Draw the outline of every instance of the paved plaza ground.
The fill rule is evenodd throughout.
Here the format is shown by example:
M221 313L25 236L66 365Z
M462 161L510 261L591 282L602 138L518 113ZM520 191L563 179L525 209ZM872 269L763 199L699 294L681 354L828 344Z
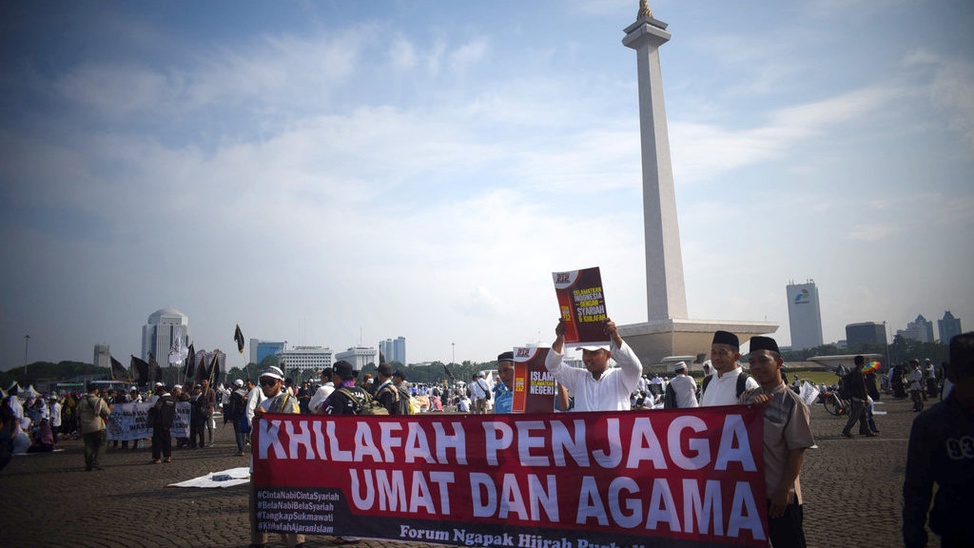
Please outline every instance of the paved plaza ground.
M175 450L172 464L151 465L149 449L108 451L103 471L84 472L81 443L67 440L61 453L17 456L0 474L0 547L240 547L249 545L246 486L217 489L167 488L168 484L248 464L248 457L235 457L232 430L218 427L215 446L196 450ZM885 397L876 408L887 413L877 417L879 437L847 439L840 435L845 420L828 415L820 404L812 407L812 426L818 447L807 452L801 482L805 497L805 527L810 547L902 546L900 533L903 477L909 431L914 416L908 401ZM308 537L308 546L325 547L334 545L330 537ZM362 547L408 546L400 543L374 541L361 543ZM270 546L282 546L276 534L272 536ZM939 546L934 536L930 546Z

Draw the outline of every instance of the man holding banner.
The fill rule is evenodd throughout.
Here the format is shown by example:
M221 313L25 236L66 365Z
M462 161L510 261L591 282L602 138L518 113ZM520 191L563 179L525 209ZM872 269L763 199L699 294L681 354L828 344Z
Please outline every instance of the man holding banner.
M809 425L809 410L800 397L787 387L782 380L781 371L783 364L776 341L770 337L755 336L750 341L749 361L751 374L761 387L746 391L740 398L740 403L765 406L763 439L766 492L768 498L769 536L774 548L798 547L804 548L806 544L803 529L803 512L799 476L805 450L815 444Z
M300 414L299 402L284 389L284 374L280 368L272 366L260 374L259 382L261 390L265 398L255 409L254 427L256 431L258 421L266 414L270 413L289 414ZM250 483L250 515L252 547L263 547L267 541L267 534L258 530L257 511L257 498L254 483ZM292 533L281 533L282 539L289 548L305 543L305 535Z
M609 335L612 344L582 346L584 369L570 367L564 363L564 353L566 326L564 319L560 317L556 330L556 338L545 360L545 366L553 378L568 389L574 396L574 411L594 411L627 410L631 408L630 395L637 385L642 373L642 366L637 356L619 335L615 324L609 318L604 321L605 333ZM618 364L620 368L609 368L610 357Z

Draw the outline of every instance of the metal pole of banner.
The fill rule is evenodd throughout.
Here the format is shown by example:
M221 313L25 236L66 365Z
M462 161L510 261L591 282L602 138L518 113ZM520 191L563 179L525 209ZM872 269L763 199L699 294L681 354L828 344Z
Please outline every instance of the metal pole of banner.
M28 360L28 351L30 335L28 334L26 335L25 336L25 347L24 370L24 374L26 377L27 372Z

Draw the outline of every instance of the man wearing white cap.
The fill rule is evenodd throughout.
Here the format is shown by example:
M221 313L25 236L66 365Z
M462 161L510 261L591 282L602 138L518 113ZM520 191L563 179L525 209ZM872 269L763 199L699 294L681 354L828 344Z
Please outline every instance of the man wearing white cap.
M231 422L234 431L237 448L236 456L244 456L246 447L246 436L249 431L249 422L245 422L246 418L245 413L246 409L248 392L242 379L238 379L234 381L234 390L230 395L224 413L224 424Z
M696 384L694 380L687 375L688 367L685 362L681 361L671 365L671 371L675 373L674 377L667 385L664 396L664 408L694 408L699 406L696 397Z
M607 319L605 323L605 330L611 341L610 345L581 346L585 369L570 367L564 363L564 350L566 326L561 318L556 329L556 338L546 358L545 367L555 380L566 387L574 396L574 411L596 411L631 410L630 395L637 385L642 374L642 364L618 333L615 323ZM621 367L610 368L610 359Z
M255 408L254 427L258 427L258 420L268 413L300 414L299 402L284 389L284 374L280 368L272 366L261 373L259 380L260 387L266 398ZM267 534L257 530L256 505L256 495L254 483L251 481L250 504L250 517L252 541L251 546L264 546L267 542ZM286 546L292 547L305 542L305 535L290 533L280 533Z

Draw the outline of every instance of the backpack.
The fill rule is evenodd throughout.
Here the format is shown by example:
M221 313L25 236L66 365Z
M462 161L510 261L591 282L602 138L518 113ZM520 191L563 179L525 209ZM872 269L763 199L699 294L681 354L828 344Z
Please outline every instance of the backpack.
M376 392L375 399L379 402L381 394L388 393L394 396L393 402L395 412L391 414L400 415L407 415L412 414L412 406L410 401L410 397L407 391L398 387L391 383L383 385L381 389Z
M244 404L243 397L238 391L233 391L230 396L224 412L224 423L231 422L239 420L244 411Z
M399 393L400 404L403 405L404 411L402 414L407 415L411 415L417 413L418 404L414 406L411 395L408 390L402 387L396 387Z
M746 389L746 382L749 377L749 375L741 371L738 376L736 383L736 394L738 398L743 394ZM712 379L714 375L708 375L703 380L701 388L701 395L705 392L709 383Z
M678 407L675 390L673 388L671 384L668 384L665 390L664 395L663 401L664 405L664 409L673 409Z
M478 378L477 384L482 388L485 393L485 397L486 401L490 401L492 398L492 391L489 386L489 385L485 387L483 384L482 385L480 381Z
M336 391L341 393L350 400L357 403L357 410L356 415L389 415L388 410L364 390L361 391L363 398L356 398L347 388L341 388Z

